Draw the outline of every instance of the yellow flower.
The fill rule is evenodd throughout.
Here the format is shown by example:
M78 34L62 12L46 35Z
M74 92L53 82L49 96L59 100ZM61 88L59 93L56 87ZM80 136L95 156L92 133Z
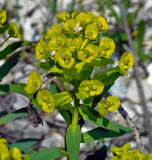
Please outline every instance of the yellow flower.
M115 49L115 43L114 42L111 38L106 37L102 38L102 40L100 42L99 47L100 53L99 51L99 56L107 58L109 58L114 51Z
M26 87L24 88L26 92L30 94L34 93L39 90L40 86L41 86L42 80L40 75L37 71L33 71L28 77L27 84L26 82Z
M65 41L65 45L72 51L70 52L75 52L75 51L79 50L83 42L83 38L79 37L80 38L71 39L73 38L66 38Z
M147 155L144 154L140 151L136 149L132 151L131 152L132 160L142 160L147 159Z
M147 160L152 160L152 154L148 154L148 156Z
M61 34L61 29L62 29L60 24L56 24L52 25L52 27L48 30L47 35L48 37L51 36L58 34Z
M96 17L94 18L94 22L97 26L99 30L104 31L108 30L109 26L108 28L108 24L105 18L101 16Z
M119 148L119 147L112 146L110 149L110 151L114 153L115 155L122 156L124 153L129 151L130 149L131 151L131 145L130 144L127 144L123 145L123 146Z
M93 60L98 54L98 47L90 43L83 51L79 51L78 53L78 57L79 59L88 63L92 61L90 60Z
M119 160L121 159L117 156L113 157L109 160Z
M116 96L110 96L105 99L107 100L101 100L98 104L98 110L102 116L105 116L107 112L112 112L116 111L119 107L120 105L120 101L118 97Z
M20 150L16 147L12 147L10 150L10 158L14 160L22 160L22 154Z
M77 69L78 73L82 70L83 66L87 63L85 61L81 61L81 62L75 64L77 65L73 66Z
M86 27L85 31L85 35L87 39L94 40L97 38L98 34L98 29L96 25L94 24L90 24Z
M46 90L40 90L37 95L37 100L40 105L42 105L42 108L44 111L50 113L48 112L53 112L55 109L55 102L53 96L50 91Z
M4 139L0 139L0 160L9 160L9 152L8 148L6 144L6 140Z
M11 22L13 23L10 23L8 30L8 33L10 37L16 38L20 38L21 37L18 26L17 25L15 22Z
M129 152L128 152L124 153L124 154L121 158L121 159L126 160L133 160L132 154ZM140 160L139 158L138 160Z
M90 23L92 19L89 15L83 12L79 13L76 17L76 21L77 23L80 27L84 27Z
M39 60L44 59L47 54L49 53L49 49L48 45L44 42L43 42L42 38L37 44L35 49L36 53L36 59Z
M76 10L75 12L74 10L71 14L65 11L61 12L60 11L57 15L57 19L58 18L61 20L65 21L75 18L75 17L77 14Z
M76 23L75 19L69 19L71 20L67 20L63 25L63 29L68 32L74 32L76 27Z
M85 80L80 83L82 84L80 84L78 89L79 89L80 98L83 99L87 98L91 96L100 95L98 94L102 93L103 89L104 89L104 85L98 80Z
M0 143L7 143L7 140L4 138L0 138Z
M72 59L72 54L70 50L69 49L65 47L63 47L59 48L59 49L56 53L54 57L55 58L55 62L56 60L59 64L61 66L64 68L70 68L74 65L75 61L73 57Z
M134 63L134 59L133 55L129 52L128 53L127 51L123 53L120 59L119 66L122 72L125 73L126 73L127 70L131 68L132 68L132 67Z
M70 16L72 17L70 18L75 18L78 13L77 11L73 11Z
M7 14L5 10L1 9L0 12L0 25L6 22Z
M48 44L50 50L56 50L64 45L64 37L61 33L60 35L55 35L51 37L51 39Z
M64 11L63 12L59 12L57 15L57 18L62 19L60 20L66 21L70 19L70 14L68 12Z
M90 11L86 11L86 15L87 13L90 17L92 22L94 19L95 17L96 19L96 15L95 15Z

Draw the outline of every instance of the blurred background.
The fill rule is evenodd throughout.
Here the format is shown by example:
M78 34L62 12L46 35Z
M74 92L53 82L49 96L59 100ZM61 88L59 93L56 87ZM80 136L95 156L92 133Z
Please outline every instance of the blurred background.
M110 92L113 95L117 95L121 99L122 105L128 113L139 132L142 138L143 143L148 151L152 151L152 71L152 0L25 0L0 0L0 8L6 9L8 16L8 22L15 22L20 26L25 40L29 40L33 42L37 42L41 36L45 33L56 20L55 15L59 12L64 10L67 11L91 11L97 15L105 16L109 24L110 28L106 35L112 38L116 44L116 48L113 57L117 62L124 50L128 50L133 52L135 57L135 65L134 69L130 70L127 76L121 77L116 81ZM34 146L35 148L44 147L55 147L64 146L64 134L66 126L61 116L56 112L52 114L48 114L44 116L44 113L40 113L44 121L44 125L37 128L34 128L27 118L13 121L5 125L0 125L0 137L4 137L8 139L9 143L15 142L16 140L26 138L36 138L40 139L40 142ZM19 62L3 80L1 83L25 83L27 76L32 70L36 69L35 53L33 49L24 49ZM113 145L120 146L125 143L131 143L133 149L137 147L134 134L133 133L118 137L120 138L106 139L102 140L96 143L81 145L81 160L85 159L86 155L91 154L99 149L105 144L108 148ZM23 96L16 94L9 94L0 96L0 115L11 112L17 109L19 109L28 105L28 100ZM107 117L122 124L127 125L119 112L115 112ZM91 125L86 123L86 127L82 127L84 132L94 127ZM3 34L0 39L1 43L6 38ZM2 65L5 60L1 60L0 65ZM10 39L8 43L15 40L14 39Z

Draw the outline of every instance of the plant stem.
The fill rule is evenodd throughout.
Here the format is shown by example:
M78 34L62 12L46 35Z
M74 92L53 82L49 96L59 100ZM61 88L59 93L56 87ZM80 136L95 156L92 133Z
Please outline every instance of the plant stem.
M77 125L78 124L78 120L79 118L78 117L79 113L78 115L78 110L77 106L74 106L73 114L72 119L72 125Z
M3 44L9 40L10 36L6 38L0 45L0 47L4 45Z

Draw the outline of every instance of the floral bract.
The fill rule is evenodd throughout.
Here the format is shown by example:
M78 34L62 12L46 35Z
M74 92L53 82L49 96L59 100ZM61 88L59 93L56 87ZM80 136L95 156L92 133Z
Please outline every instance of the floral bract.
M5 23L6 22L7 14L5 10L1 9L0 12L0 25Z
M116 96L110 96L105 99L107 100L101 100L98 104L98 110L102 116L105 116L107 112L112 112L116 111L119 107L120 105L120 101L118 97Z
M30 94L34 93L39 90L40 86L41 86L42 80L40 75L37 71L33 71L29 76L26 84L26 87L24 88L26 92Z
M98 95L103 91L104 87L104 86L100 81L96 80L84 80L79 86L79 94L82 99L88 98L89 96L93 96Z
M70 68L74 65L75 61L73 57L72 59L72 54L70 50L68 48L64 47L60 48L56 53L54 59L55 57L55 61L57 61L60 65L61 66L64 68Z
M11 22L13 23L10 23L8 30L8 33L10 37L16 38L20 38L21 37L18 26L17 25L15 22Z
M40 90L37 95L37 100L40 105L42 105L42 109L46 112L53 112L55 108L55 102L53 96L50 91L46 90Z
M100 50L99 55L103 57L109 58L114 51L115 49L115 43L114 42L111 38L105 37L101 39L99 46L99 52Z
M10 150L10 158L14 160L22 160L22 154L20 150L16 147L12 147Z
M41 39L37 45L36 46L36 50L35 48L36 54L36 59L39 60L44 58L47 53L49 53L49 48L47 44L42 40Z
M120 59L119 66L123 73L126 73L128 69L132 68L133 64L134 64L134 60L133 55L129 52L124 52L121 57Z

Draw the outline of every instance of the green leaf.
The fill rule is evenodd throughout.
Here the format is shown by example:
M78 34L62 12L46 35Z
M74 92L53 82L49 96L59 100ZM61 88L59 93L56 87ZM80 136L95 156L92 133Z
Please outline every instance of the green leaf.
M52 96L54 96L56 106L63 106L69 103L73 100L71 93L64 91L65 92L58 93Z
M20 55L18 54L20 53L17 53L8 58L4 64L0 67L0 81L5 77L14 66L18 63Z
M42 62L39 64L38 63L38 67L39 67L47 71L48 71L53 67L54 63L55 62L51 60L51 63L50 61Z
M66 121L67 125L71 124L72 119L72 115L71 112L63 110L58 109L59 112L64 119Z
M6 29L7 30L9 26L9 24L2 24L4 25L0 26L0 34L5 33Z
M30 95L27 93L26 92L24 89L25 85L26 84L0 84L0 95L2 95L8 93L13 93L11 92L16 93L17 93L25 96L30 99L32 98L32 95Z
M101 81L104 85L105 86L113 85L116 79L120 77L122 75L121 71L119 67L115 67L115 68L109 70L103 73L94 75L93 79L96 79Z
M66 143L67 149L70 159L71 160L79 160L79 155L80 147L81 137L80 126L76 125L69 125L67 129L66 136Z
M54 148L50 149L44 149L34 153L34 154L31 155L31 160L57 160L55 159L60 158L66 156L67 156L67 154L65 150L61 148Z
M81 105L79 108L79 111L82 116L87 120L92 123L99 126L100 127L107 129L112 131L119 132L119 130L123 130L127 132L131 132L131 129L129 128L127 128L118 124L115 123L109 120L104 117L101 116L97 111L92 108L85 105Z
M99 67L109 64L114 64L114 62L111 58L107 58L102 57L98 58L93 59L91 65L96 66L101 66Z
M81 142L84 143L88 143L93 142L97 140L99 140L105 138L110 138L122 136L124 134L129 133L124 130L119 129L119 131L117 132L106 129L99 127L94 129L93 129L82 134Z
M7 84L0 84L0 95L3 95L9 92L9 85Z
M89 64L85 64L83 67L83 68L79 74L77 74L77 77L79 81L82 81L90 78L93 70L94 68L94 66L88 63Z
M26 153L28 149L29 149L34 145L40 141L40 139L28 138L27 139L23 139L16 141L16 142L11 144L10 147L14 147L14 146L18 148L24 152Z
M17 49L26 45L29 44L29 41L17 41L19 42L15 42L10 44L5 48L1 51L0 52L0 60L6 58L6 57Z
M61 106L57 106L56 105L57 109L62 110L66 110L72 112L73 110L73 106L69 103Z
M27 115L27 107L20 109L6 115L0 118L0 125L5 124L16 119L26 117Z
M51 83L49 89L50 90L52 94L54 94L58 93L57 87L56 84Z

